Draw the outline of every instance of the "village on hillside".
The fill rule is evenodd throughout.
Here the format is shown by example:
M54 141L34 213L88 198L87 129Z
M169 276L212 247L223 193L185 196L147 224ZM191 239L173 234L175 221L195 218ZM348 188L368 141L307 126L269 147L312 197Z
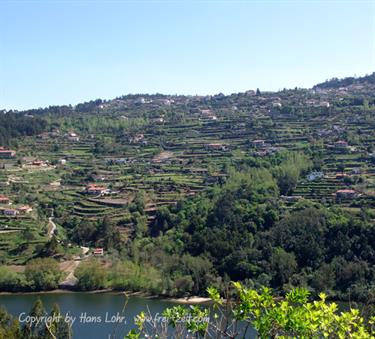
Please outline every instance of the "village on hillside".
M216 186L220 187L226 182L231 168L245 165L257 168L271 166L294 154L304 154L310 163L297 173L292 174L289 182L278 191L277 204L285 212L304 202L318 203L328 207L339 207L357 216L366 210L375 221L375 130L373 84L364 82L341 86L317 86L312 89L298 89L273 92L249 91L232 95L198 96L128 95L112 100L98 100L73 106L59 106L17 113L31 120L43 118L49 121L44 130L34 135L18 137L0 147L0 253L4 264L20 267L31 257L38 253L55 237L59 249L53 255L64 263L99 255L104 261L113 251L106 241L84 241L86 229L79 225L110 220L124 247L142 234L153 233L157 223L159 213Z

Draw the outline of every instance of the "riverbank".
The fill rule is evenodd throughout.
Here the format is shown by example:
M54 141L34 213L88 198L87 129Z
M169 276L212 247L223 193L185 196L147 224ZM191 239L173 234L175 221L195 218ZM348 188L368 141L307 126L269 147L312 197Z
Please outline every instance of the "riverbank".
M158 295L154 295L144 292L119 291L108 288L109 289L104 289L89 291L83 291L64 289L57 289L46 291L15 292L0 292L0 296L5 295L25 295L48 294L81 294L79 293L87 294L113 294L124 295L128 297L140 297L148 299L154 299L167 301L179 304L185 304L190 305L203 304L211 302L211 298L197 296L183 297L177 298Z

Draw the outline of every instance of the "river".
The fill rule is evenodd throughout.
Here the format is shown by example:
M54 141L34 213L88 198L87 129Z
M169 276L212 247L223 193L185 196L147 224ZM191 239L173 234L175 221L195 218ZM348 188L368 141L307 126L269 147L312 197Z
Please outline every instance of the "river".
M162 322L161 314L166 307L176 306L175 302L159 299L153 299L135 296L132 296L127 299L124 294L118 293L64 293L60 293L18 294L0 295L0 306L5 307L7 311L22 322L24 322L33 305L38 298L42 300L45 310L49 314L53 304L57 303L60 307L62 316L67 317L72 321L73 339L114 339L123 338L134 326L134 317L141 312L149 313L153 319L157 319ZM255 338L255 333L253 329L250 329L245 338ZM122 313L126 300L128 301L124 312ZM243 328L243 325L239 324L239 328Z
M23 321L25 317L30 311L35 301L40 297L43 302L45 309L49 313L53 304L55 303L59 304L63 316L71 316L75 320L72 327L74 339L106 339L115 332L115 338L122 338L131 328L135 328L134 323L134 317L142 311L147 312L147 306L154 317L166 308L177 304L168 301L157 299L149 299L135 296L129 297L125 312L121 314L126 299L123 294L111 293L102 293L98 294L78 293L31 294L22 294L0 295L0 306L4 306L9 313ZM120 317L115 316L119 313Z
M17 318L22 322L29 313L35 301L40 297L48 314L53 304L57 303L60 307L61 312L64 317L68 315L71 319L75 319L72 326L73 334L73 339L95 339L122 338L134 327L134 317L143 311L147 313L149 309L153 319L160 318L164 309L176 305L174 302L160 299L152 299L136 296L132 296L126 299L123 293L85 293L81 292L69 293L18 294L0 295L0 306L5 307L7 311ZM339 310L347 310L349 307L348 303L339 302ZM246 338L255 338L255 333L252 329ZM124 313L122 313L126 300L128 300Z

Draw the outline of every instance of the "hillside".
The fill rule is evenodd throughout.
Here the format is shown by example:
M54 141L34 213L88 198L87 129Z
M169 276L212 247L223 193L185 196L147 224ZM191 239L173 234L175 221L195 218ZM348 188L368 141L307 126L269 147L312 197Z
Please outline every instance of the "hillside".
M328 80L323 83L318 84L313 87L313 89L328 89L333 88L337 89L341 87L343 88L347 87L356 86L363 86L363 87L375 85L375 72L371 74L361 77L349 77L341 79L335 78Z
M0 183L1 203L0 255L5 266L24 265L32 258L51 256L62 262L79 257L90 264L94 248L104 249L99 257L108 278L102 285L120 289L144 290L171 295L202 294L207 286L215 285L223 290L229 279L243 281L252 286L268 285L284 291L294 286L305 285L316 293L322 290L337 298L366 299L371 293L375 276L374 222L375 218L375 96L374 73L370 76L329 81L309 89L298 89L275 92L250 91L228 95L201 96L153 95L127 95L111 100L99 99L73 106L57 106L20 112L7 112L1 119L13 121L29 120L34 128L22 133L14 121L14 132L1 135ZM15 289L33 289L29 284L18 282ZM83 253L79 246L90 247L89 255ZM57 230L51 231L51 217ZM0 290L8 286L0 281Z

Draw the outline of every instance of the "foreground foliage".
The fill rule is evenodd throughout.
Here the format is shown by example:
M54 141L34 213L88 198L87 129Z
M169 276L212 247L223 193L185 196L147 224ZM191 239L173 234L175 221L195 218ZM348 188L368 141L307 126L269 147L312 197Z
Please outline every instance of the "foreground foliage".
M39 298L34 304L29 314L22 317L22 322L12 316L4 309L0 307L0 339L71 339L72 335L71 324L66 321L61 313L59 306L56 304L53 305L50 313L48 314L44 308L42 301Z
M272 294L270 289L264 287L261 292L243 287L240 283L234 283L235 297L225 302L215 288L209 288L208 292L214 304L212 308L201 308L195 305L188 308L181 306L177 306L164 310L162 320L142 313L137 316L136 323L138 330L132 330L125 338L130 339L150 337L157 338L164 338L172 336L180 338L242 338L249 337L274 338L375 338L373 334L375 317L365 320L360 314L358 308L343 312L338 312L338 304L326 302L326 295L321 293L318 300L309 302L309 293L306 289L298 288L291 291L283 298L275 298Z

